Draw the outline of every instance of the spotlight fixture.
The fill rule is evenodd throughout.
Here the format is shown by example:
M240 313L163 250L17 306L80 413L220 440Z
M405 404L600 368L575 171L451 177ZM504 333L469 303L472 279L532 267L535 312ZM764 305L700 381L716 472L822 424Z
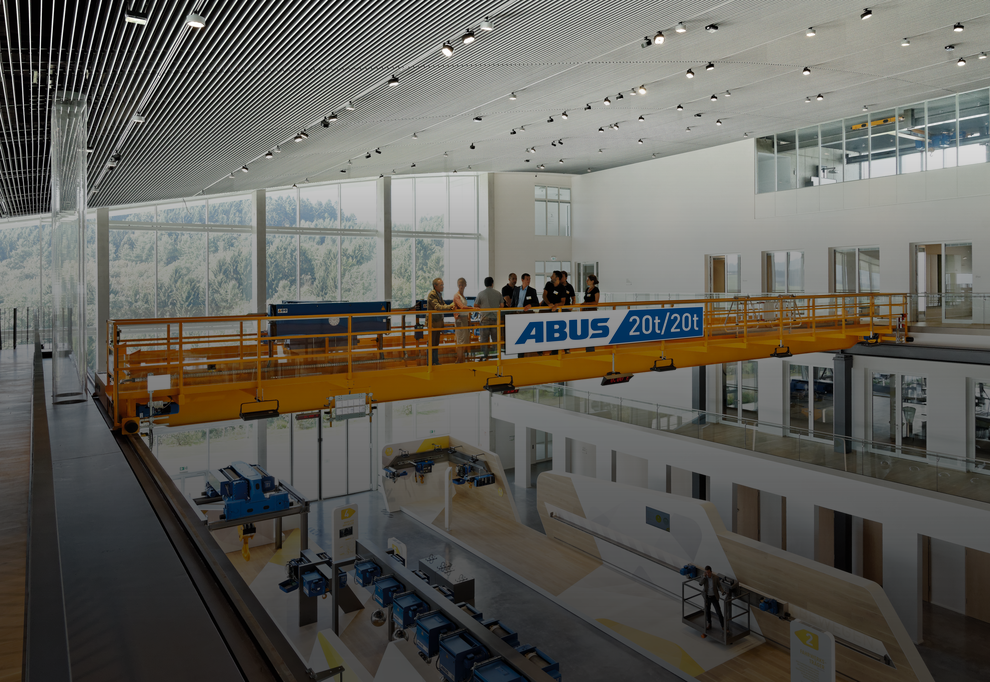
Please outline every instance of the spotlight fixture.
M725 94L726 97L731 97L731 92L727 90Z
M678 104L676 108L677 111L683 111L684 107L680 104Z
M525 127L524 125L519 128L520 132L525 132Z
M744 138L748 138L749 137L749 133L748 132L744 132Z
M657 154L655 152L653 153L652 154L652 158L656 158Z
M347 172L347 170L345 169L340 169L340 171L338 172L346 174Z
M643 40L640 45L642 49L648 48L652 45L652 41L649 36L645 36Z
M822 101L824 100L824 96L822 94L818 94L816 98L817 101Z
M384 178L384 174L383 173L379 175L379 179ZM456 171L457 170L453 171L456 172Z
M614 124L610 124L609 128L613 130L616 128L615 124L613 123Z
M398 78L394 75L392 75L390 79L386 82L389 87L394 87L398 85Z
M955 47L955 45L951 44L950 45L946 45L943 49L948 52L954 51Z
M353 101L348 101L345 107L346 110L351 111L355 110L355 106Z
M515 92L511 92L509 96L509 99L515 101L513 100L517 100L517 96Z
M534 155L536 151L535 147L530 147L527 151L530 153L534 153Z
M675 25L674 30L678 33L683 33L687 30L685 25L683 22L679 22L679 23Z
M717 127L718 126L722 126L723 125L721 120L719 118L716 122Z
M611 100L607 97L605 97L603 101L603 103L605 106L609 106L611 104Z
M982 51L978 57L978 59L982 60L987 58L987 53Z
M513 128L510 133L510 135L516 135L517 133L515 129Z
M557 146L557 144L556 140L555 140L551 142L551 145L555 147Z
M663 44L665 41L665 37L662 31L658 31L653 39L654 44L659 45Z
M146 120L145 116L141 114L136 113L132 115L132 121L135 123L144 123Z
M645 122L645 119L643 115L640 115L638 119L639 122Z
M329 128L330 124L330 120L326 117L324 117L324 118L321 122L322 127L327 128Z
M710 99L710 101L717 101L717 95L713 94Z
M590 104L591 103L587 104L586 105L584 109L585 110L591 110L592 108Z
M690 126L686 128L686 132L691 132L691 128Z
M276 154L277 153L281 153L282 150L281 149L279 145L277 145L274 150Z
M592 172L592 170L590 167L586 169L586 172Z
M568 115L566 111L564 111L561 115L562 119L566 120L567 118L568 120Z
M710 24L706 26L705 25L705 30L710 33L715 33L719 30L717 29L719 28L717 24Z
M603 149L600 148L598 151L599 154L602 154L603 153Z
M382 153L380 149L381 148L377 148L374 150L376 154L382 154Z
M448 157L449 156L447 151L444 151L443 155L444 157Z
M135 10L127 10L124 14L125 23L130 23L143 26L148 23L148 16L147 12L142 13Z
M538 169L545 169L545 165L543 164L537 165Z
M713 63L712 62L708 62L710 63L707 63L705 69L708 71L714 70L715 67Z
M647 90L645 86L645 83L637 88L637 90L640 95L644 95L647 94Z
M953 31L956 32L961 32L964 30L964 26L961 23L957 22L953 27Z
M910 46L910 40L906 37L901 41L901 46Z
M492 23L487 16L485 19L481 21L479 25L479 29L483 31L492 31L494 27Z
M814 37L816 34L814 27L809 27L806 32L806 36L809 37Z
M241 169L241 170L243 173L247 173L249 170L247 165L243 165Z
M475 39L475 34L469 28L461 38L463 44L468 44L472 43Z
M476 149L475 144L472 142L469 148L472 150Z
M802 74L806 76L811 74L811 71L809 67L804 67Z
M563 142L562 138L560 140L559 138L557 142L559 146L563 146Z
M619 99L623 99L623 96L621 92L617 94L617 100Z
M703 114L701 112L694 114L694 117L701 118Z
M525 159L524 160L525 163L529 163L530 161L531 160L527 158Z
M554 122L552 116L549 116L547 121L548 123L552 123Z
M444 43L441 49L441 51L444 55L448 57L452 56L453 52L453 46L449 43Z
M412 139L414 140L418 140L418 133L416 132L415 131L412 135Z
M810 97L806 97L805 103L809 103L811 102L811 98Z
M273 158L273 152L270 150L266 152L265 157L266 159L270 159Z
M693 70L689 68L686 72L686 77L690 79L694 78L694 74Z
M598 130L599 133L604 133L604 131L603 127L600 127Z
M559 159L558 163L563 165L564 161L563 159Z
M228 178L233 179L235 176L234 172L231 172L228 177Z
M614 129L618 130L619 129L619 125L617 121L615 124L614 122Z
M477 116L473 118L474 122L482 122L482 120L483 120L481 116Z
M365 157L366 159L370 159L371 157L371 153L370 151L366 153Z
M637 90L635 87L630 90L630 96L636 96L637 94Z
M186 18L186 25L191 28L198 29L205 27L207 20L201 15L194 12L188 14Z
M416 166L417 165L413 162L411 165L411 168L415 168Z
M957 62L957 66L963 66L966 64L966 60L965 59L961 57Z
M638 144L642 145L643 143L643 141L641 137L637 142L638 142Z
M861 15L861 20L866 20L872 17L872 11L868 8L867 7Z
M868 110L868 105L864 105L862 109L863 112L867 112Z
M302 135L301 133L297 133L297 135L292 139L296 142L300 142L304 140L305 139Z

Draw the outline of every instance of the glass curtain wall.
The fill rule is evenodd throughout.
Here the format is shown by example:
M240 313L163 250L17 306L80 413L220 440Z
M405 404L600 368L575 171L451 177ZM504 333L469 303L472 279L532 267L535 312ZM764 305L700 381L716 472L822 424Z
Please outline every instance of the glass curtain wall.
M832 250L834 262L833 277L833 291L837 293L874 293L880 291L880 250L876 247L848 248L836 248Z
M811 435L816 438L827 439L832 438L834 411L833 372L831 368L790 364L788 369L789 389L789 430L792 435Z
M562 188L543 186L535 186L535 234L542 236L570 236L571 208L571 190L567 188Z
M765 292L770 293L800 293L804 291L804 254L800 251L782 251L764 253L765 261Z
M441 176L421 176L412 178L392 179L392 294L393 308L412 307L416 301L425 299L434 278L441 277L445 283L445 296L451 297L456 290L456 280L463 276L467 282L467 292L472 295L480 290L480 281L487 273L481 274L479 263L479 215L477 175L472 174L452 174Z
M877 112L867 112L842 120L757 138L755 142L757 194L855 180L990 162L990 90L982 89Z
M3 317L0 321L0 332L3 338L3 347L7 349L12 331L12 309L18 308L18 331L25 329L30 315L32 330L38 317L42 298L42 231L40 222L36 219L31 221L0 223L0 307ZM19 343L25 338L19 334Z
M927 379L923 377L873 372L871 401L872 439L877 449L888 451L901 451L901 447L924 451L927 446Z

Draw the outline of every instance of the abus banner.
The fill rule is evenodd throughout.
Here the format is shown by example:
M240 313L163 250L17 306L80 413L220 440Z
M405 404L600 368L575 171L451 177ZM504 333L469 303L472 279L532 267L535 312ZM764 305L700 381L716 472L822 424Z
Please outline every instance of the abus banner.
M506 352L510 354L657 341L701 337L704 332L703 306L685 306L670 308L647 308L613 311L582 311L555 313L522 313L506 315Z

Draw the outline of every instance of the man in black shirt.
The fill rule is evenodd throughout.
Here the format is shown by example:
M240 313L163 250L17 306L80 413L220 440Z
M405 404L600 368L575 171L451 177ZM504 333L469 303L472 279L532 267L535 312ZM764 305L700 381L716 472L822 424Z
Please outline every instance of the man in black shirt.
M561 271L561 286L563 287L564 305L576 304L576 294L575 290L568 280L568 273L565 271Z
M553 271L551 278L546 284L543 291L543 305L550 308L547 312L551 312L555 310L558 305L562 302L564 295L564 290L560 283L561 271Z
M517 277L515 273L510 273L508 277L508 283L502 287L501 292L506 307L512 307L512 301L514 290L516 289Z

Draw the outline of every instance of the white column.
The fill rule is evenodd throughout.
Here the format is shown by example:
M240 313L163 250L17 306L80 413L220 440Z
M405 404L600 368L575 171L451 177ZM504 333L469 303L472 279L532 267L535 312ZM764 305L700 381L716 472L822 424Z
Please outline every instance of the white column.
M532 442L532 430L527 428L525 425L517 422L515 425L515 437L514 441L515 451L515 484L517 487L526 488L532 487L531 475L532 453L531 440Z
M920 536L909 527L884 522L883 533L883 587L908 633L916 643L921 643L923 639L921 558L922 553Z
M565 432L552 432L552 471L556 473L566 473L566 460L567 438Z
M811 560L815 560L815 532L817 513L815 505L798 496L786 497L786 551L793 553Z
M267 314L267 286L266 263L267 234L266 225L266 189L259 189L254 192L253 198L254 202L254 210L252 256L252 263L254 275L252 290L255 312L261 314Z
M110 286L109 265L109 208L104 208L97 209L96 240L97 298L97 319L96 323L97 331L97 372L103 373L107 371L106 353L107 335L106 323L109 317Z

